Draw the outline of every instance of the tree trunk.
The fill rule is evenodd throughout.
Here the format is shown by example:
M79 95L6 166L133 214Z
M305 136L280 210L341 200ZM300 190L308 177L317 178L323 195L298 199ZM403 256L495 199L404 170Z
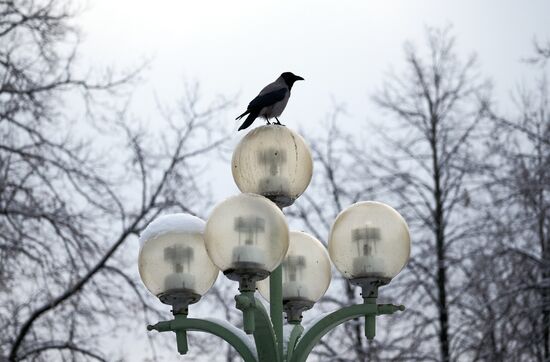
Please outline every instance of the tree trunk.
M550 279L550 252L548 246L543 244L545 247L542 252L543 258L543 269L542 276L543 284L541 296L543 309L542 312L542 318L543 346L544 350L543 351L544 361L550 361L550 289L548 286Z
M438 308L440 329L439 334L441 361L445 362L450 361L448 327L448 313L446 283L445 242L444 225L444 216L442 195L441 188L441 177L437 144L437 120L435 115L432 115L432 138L431 142L433 175L434 187L435 211L434 219L435 223L435 238L436 246L437 268L436 280L438 293Z

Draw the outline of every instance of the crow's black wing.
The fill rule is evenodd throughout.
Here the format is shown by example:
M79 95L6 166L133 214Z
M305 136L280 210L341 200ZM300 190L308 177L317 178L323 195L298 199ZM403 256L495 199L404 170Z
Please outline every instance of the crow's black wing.
M266 106L270 106L284 99L286 94L287 90L286 88L282 88L277 90L266 93L258 96L251 101L248 106L247 110L260 110Z

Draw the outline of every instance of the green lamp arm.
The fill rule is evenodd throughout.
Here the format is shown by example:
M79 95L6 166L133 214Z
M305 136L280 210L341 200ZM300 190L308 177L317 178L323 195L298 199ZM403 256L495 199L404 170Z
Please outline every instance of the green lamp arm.
M245 362L251 362L273 360L280 360L276 341L276 337L268 314L261 302L255 297L253 292L244 292L236 296L237 308L243 311L244 320L243 322L246 333L253 335L256 348L247 343L248 338L245 333L235 327L214 319L197 319L189 318L184 314L176 314L174 319L170 321L163 321L151 326L148 326L148 330L156 330L160 332L171 331L176 333L178 352L181 354L186 354L188 350L187 341L187 331L197 331L206 332L217 336L223 339L235 348Z
M387 314L391 314L399 310L404 310L404 306L397 306L389 304L383 305L368 303L351 306L335 311L326 315L316 322L310 327L306 329L291 353L287 351L287 361L292 362L305 362L308 356L314 347L324 335L337 326L349 320L356 318L365 316L368 320L373 320L376 315ZM372 336L374 336L374 327L372 327Z
M173 320L169 321L163 321L156 324L148 326L148 330L156 330L160 332L171 331L175 332L177 340L178 350L181 355L187 353L187 344L186 331L195 331L206 332L217 336L223 339L228 343L233 346L242 357L245 362L258 362L257 354L253 347L245 341L246 335L236 328L234 332L222 323L212 320L208 320L188 318L183 314L177 314Z
M288 340L285 361L290 361L296 345L304 330L304 329L300 324L296 324L292 329Z
M277 346L277 340L274 329L268 314L260 300L254 297L254 292L243 292L235 297L236 303L236 307L243 312L243 325L244 329L247 334L253 334L258 353L259 361L268 361L272 360L279 361L279 352Z

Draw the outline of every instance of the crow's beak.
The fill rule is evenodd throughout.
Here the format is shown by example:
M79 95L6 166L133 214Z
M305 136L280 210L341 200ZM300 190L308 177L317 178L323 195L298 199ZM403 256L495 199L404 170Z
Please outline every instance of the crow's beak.
M305 79L299 76L295 76L295 81L302 80L303 80Z

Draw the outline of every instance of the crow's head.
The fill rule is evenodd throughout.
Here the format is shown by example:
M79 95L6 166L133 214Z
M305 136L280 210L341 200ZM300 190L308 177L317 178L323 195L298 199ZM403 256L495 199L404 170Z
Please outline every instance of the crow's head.
M281 76L290 89L291 88L295 81L302 80L304 80L305 79L301 77L294 74L290 72L285 72L281 74Z

